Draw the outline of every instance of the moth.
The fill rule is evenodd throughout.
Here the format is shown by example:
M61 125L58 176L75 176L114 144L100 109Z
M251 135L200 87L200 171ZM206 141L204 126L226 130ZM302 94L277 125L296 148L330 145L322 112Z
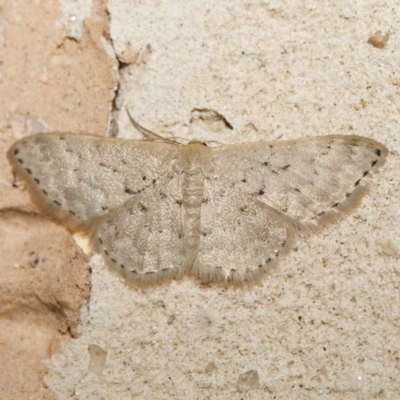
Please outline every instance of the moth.
M367 192L376 174L385 163L388 150L383 144L366 137L337 135L303 138L298 140L222 145L214 149L197 142L185 145L163 140L149 140L137 141L69 133L44 133L25 138L15 143L9 150L7 155L14 174L24 181L33 201L43 213L60 222L72 232L82 231L89 236L94 250L102 255L106 264L130 280L145 284L181 276L186 273L194 274L204 281L224 281L249 282L258 279L292 249L296 240L310 236L330 224L338 222L355 208Z

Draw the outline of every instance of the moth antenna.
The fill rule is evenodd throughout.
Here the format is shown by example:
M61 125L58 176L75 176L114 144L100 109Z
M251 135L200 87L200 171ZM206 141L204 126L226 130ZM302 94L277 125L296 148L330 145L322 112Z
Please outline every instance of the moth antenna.
M127 108L127 114L130 121L135 128L143 134L147 139L152 140L162 140L162 141L174 144L179 144L177 145L181 144L171 139L161 137L161 136L143 127L136 122L131 115L129 110Z

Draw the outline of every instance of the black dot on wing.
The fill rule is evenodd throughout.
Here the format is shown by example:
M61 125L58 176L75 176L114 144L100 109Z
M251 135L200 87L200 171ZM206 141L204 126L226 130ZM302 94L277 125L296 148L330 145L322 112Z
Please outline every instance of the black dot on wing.
M351 195L351 193L346 193L346 198L349 198Z
M321 216L325 214L325 211L322 211L320 212L316 215Z
M178 200L180 199L176 200L176 204L180 206L182 205L182 200Z
M146 181L147 179L146 175L145 177L144 175L142 178L143 181Z
M32 170L28 168L26 168L26 170L28 173L28 174L32 175Z
M137 274L137 271L132 269L132 270L129 271L132 272L130 273Z
M139 203L139 207L142 212L147 212L148 210L148 208L144 205L141 203Z
M69 211L72 215L76 215L76 213L74 211L70 210Z
M334 208L338 206L339 204L340 203L336 203L332 205L332 208Z
M266 258L266 263L268 263L272 261L271 257L270 259L269 257L267 260Z
M120 264L120 267L123 269L125 269L125 266L122 264Z
M47 196L48 195L47 191L43 189L42 192Z
M100 244L103 244L103 240L99 237L98 239Z
M258 193L259 195L263 195L265 193L263 189L260 189Z
M108 256L109 254L107 250L104 250L105 255Z
M363 177L367 176L369 172L370 171L366 171L363 173Z
M16 155L19 153L19 149L17 148L15 149L13 154Z
M360 179L359 179L355 182L354 186L358 186L360 182Z
M114 263L118 262L117 261L116 259L112 258L111 257L111 261Z
M24 163L23 159L18 158L18 162L21 164L23 164Z
M58 206L61 206L61 203L59 201L55 200L52 202Z
M34 178L34 179L37 184L40 184L40 180L38 178Z
M381 150L379 149L375 149L375 153L379 158L381 155Z
M377 164L377 160L375 160L371 162L371 166L373 167Z

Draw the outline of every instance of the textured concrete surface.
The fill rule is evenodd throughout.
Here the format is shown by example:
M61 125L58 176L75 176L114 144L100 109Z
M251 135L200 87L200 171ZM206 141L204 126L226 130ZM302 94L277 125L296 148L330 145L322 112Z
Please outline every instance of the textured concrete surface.
M253 287L241 288L212 284L204 286L191 278L149 288L130 287L103 266L100 256L91 257L92 275L90 299L81 309L80 336L63 341L60 349L46 364L50 367L44 381L59 399L168 399L173 398L186 399L393 399L399 397L399 282L400 262L398 234L400 218L399 143L400 82L398 36L399 11L395 2L367 1L349 3L291 2L183 2L177 1L136 3L114 0L109 2L112 44L120 61L120 85L113 115L116 121L109 133L125 137L141 137L129 123L124 108L128 108L140 124L162 135L187 140L202 140L210 144L285 139L324 134L354 134L372 137L385 143L390 150L387 166L361 207L344 222L307 241L300 242L275 273ZM82 131L71 125L70 131Z
M359 2L351 5L339 3L321 6L319 2L253 2L246 4L227 2L156 2L132 5L124 1L114 1L109 4L113 44L117 54L124 62L115 112L120 136L141 138L128 121L123 107L127 108L143 126L168 137L203 140L210 144L282 139L325 134L356 134L370 136L385 143L392 150L387 167L369 196L358 210L343 223L306 242L300 242L296 250L283 262L279 271L259 285L244 289L201 284L189 279L147 289L130 287L103 267L100 259L94 256L91 299L84 311L86 323L79 338L64 342L62 351L51 359L46 383L64 399L72 393L79 399L100 397L117 399L140 398L222 399L315 398L341 399L398 397L399 357L399 245L397 237L399 217L398 146L400 77L397 65L398 55L396 25L400 17L393 3ZM94 344L103 349L106 360L101 374L88 372L91 357L87 348ZM379 30L390 35L384 47L375 47L367 41Z

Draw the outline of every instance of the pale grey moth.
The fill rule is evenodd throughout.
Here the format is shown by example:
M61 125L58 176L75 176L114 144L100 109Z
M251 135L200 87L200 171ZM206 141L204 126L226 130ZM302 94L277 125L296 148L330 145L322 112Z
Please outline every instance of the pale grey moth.
M296 140L227 145L211 148L196 142L185 146L166 140L149 140L137 141L68 133L44 133L25 138L15 143L7 153L14 173L24 181L32 199L42 212L61 222L72 232L81 231L89 235L94 249L103 256L106 264L130 280L146 284L190 273L205 281L224 281L247 282L257 279L278 262L293 246L297 237L306 237L339 220L355 208L366 193L375 175L385 163L388 151L384 145L367 137L338 135L304 138Z

